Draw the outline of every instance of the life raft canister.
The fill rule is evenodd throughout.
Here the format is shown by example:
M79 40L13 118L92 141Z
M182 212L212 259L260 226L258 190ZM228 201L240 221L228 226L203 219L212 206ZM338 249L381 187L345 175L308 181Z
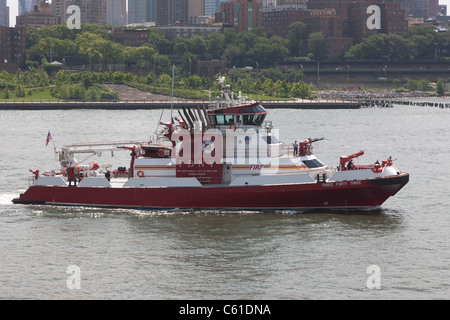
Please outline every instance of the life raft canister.
M214 151L215 147L213 142L211 141L204 141L202 145L202 149L203 153L208 154L212 153ZM207 147L210 146L209 148Z

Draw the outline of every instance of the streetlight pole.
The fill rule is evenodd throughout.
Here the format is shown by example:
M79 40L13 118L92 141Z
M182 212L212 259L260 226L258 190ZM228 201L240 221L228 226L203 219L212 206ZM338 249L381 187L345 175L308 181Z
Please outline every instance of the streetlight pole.
M192 60L189 58L188 57L189 63L189 76L191 76L191 64Z
M319 84L320 78L320 61L317 61L317 80Z

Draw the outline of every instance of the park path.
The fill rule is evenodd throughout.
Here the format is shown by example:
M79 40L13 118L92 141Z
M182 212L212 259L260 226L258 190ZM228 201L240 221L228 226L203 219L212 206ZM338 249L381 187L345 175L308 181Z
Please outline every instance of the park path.
M168 101L172 98L169 96L158 94L153 94L149 92L140 90L136 88L123 84L104 84L110 90L119 92L119 99L122 101L128 100L129 101L136 101L134 100L141 101ZM183 100L175 97L174 100Z

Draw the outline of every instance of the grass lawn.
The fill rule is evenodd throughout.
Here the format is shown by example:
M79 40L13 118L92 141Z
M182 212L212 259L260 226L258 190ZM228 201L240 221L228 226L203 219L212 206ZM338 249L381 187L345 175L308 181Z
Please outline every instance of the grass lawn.
M5 102L3 101L11 102L15 102L13 101L20 102L24 101L27 102L35 101L37 102L40 100L47 100L59 101L59 99L53 98L50 93L50 87L43 87L39 88L27 89L27 94L23 97L16 97L15 92L15 90L10 90L9 92L10 98L8 99L0 98L0 102ZM29 90L33 93L30 96L28 93Z

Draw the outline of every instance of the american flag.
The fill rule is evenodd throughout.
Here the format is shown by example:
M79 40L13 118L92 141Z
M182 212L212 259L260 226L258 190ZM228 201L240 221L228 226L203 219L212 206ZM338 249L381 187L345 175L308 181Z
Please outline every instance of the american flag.
M46 144L47 146L50 141L51 139L52 141L52 138L49 130L48 133L46 140Z

